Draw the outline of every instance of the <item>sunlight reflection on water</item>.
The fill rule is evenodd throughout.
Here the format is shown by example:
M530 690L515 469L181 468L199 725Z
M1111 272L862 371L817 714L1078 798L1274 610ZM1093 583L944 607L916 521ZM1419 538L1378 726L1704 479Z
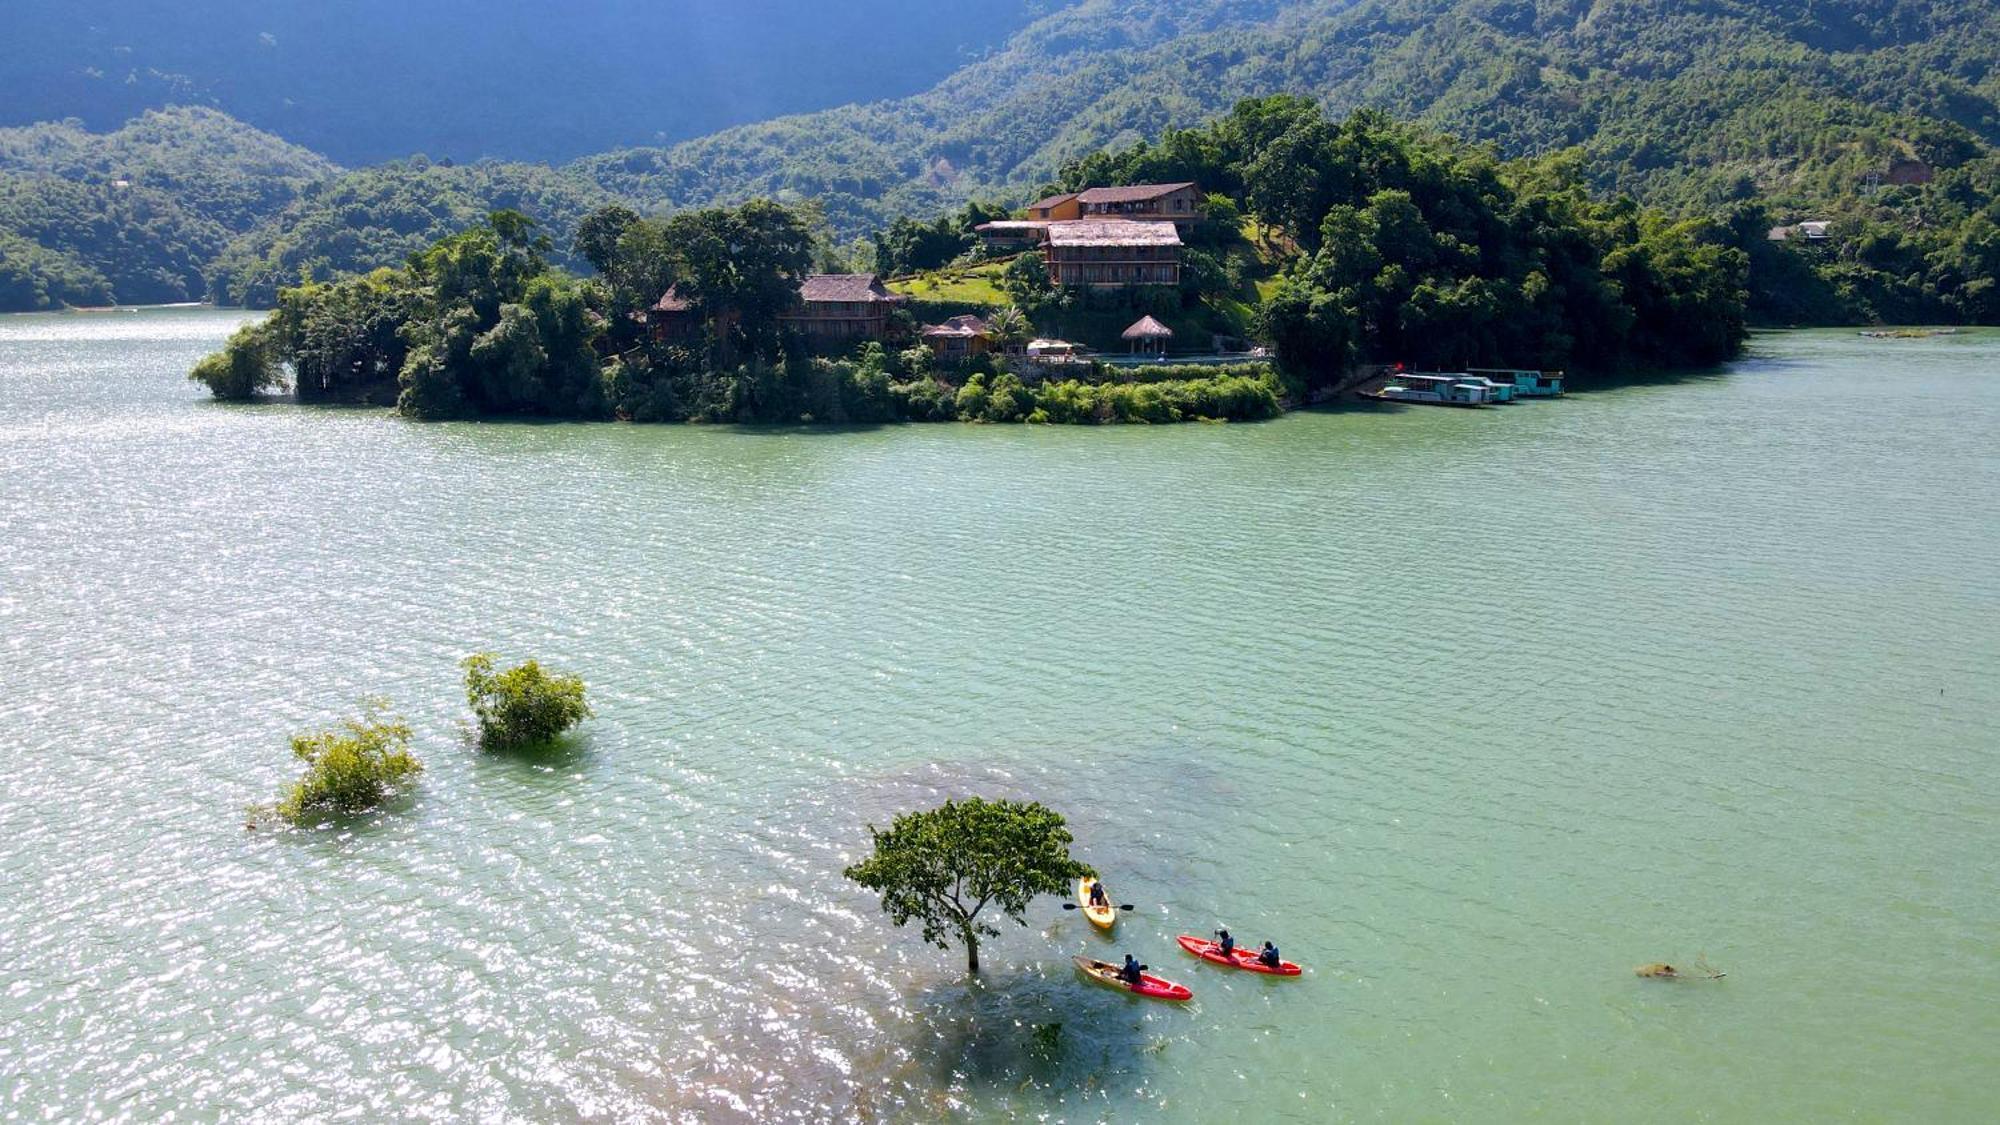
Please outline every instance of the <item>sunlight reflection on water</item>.
M1040 1116L1183 1120L1571 1116L1581 1106L1658 1106L1658 1116L1970 1115L2000 1032L1982 989L1995 970L2000 559L1999 388L1974 376L1995 343L1959 340L1895 352L1914 385L1885 403L1869 351L1827 333L1779 337L1736 375L1483 413L1344 412L1259 426L1118 431L919 426L829 434L609 426L407 425L381 412L206 404L180 377L240 316L162 312L0 320L0 947L6 969L0 1108L30 1116L857 1120ZM1108 940L1048 899L986 951L984 980L887 921L839 872L897 811L970 792L1051 802L1131 913ZM243 832L239 813L290 776L284 741L379 691L409 714L428 771L390 810L307 833ZM601 717L554 753L492 757L467 747L455 661L481 647L582 671ZM1197 990L1190 1006L1156 1006L1078 983L1068 956L1130 949ZM1225 973L1180 956L1171 937L1224 924L1308 964L1299 982ZM1706 951L1733 974L1713 992L1633 987L1631 964ZM1875 1077L1918 1062L1939 1079L1920 1091ZM1871 975L1828 989L1816 966L1867 964Z

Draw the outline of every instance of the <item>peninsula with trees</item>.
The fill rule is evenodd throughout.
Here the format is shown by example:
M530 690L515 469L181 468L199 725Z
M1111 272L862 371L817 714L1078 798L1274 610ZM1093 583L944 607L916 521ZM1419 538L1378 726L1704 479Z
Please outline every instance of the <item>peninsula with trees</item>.
M1338 388L1360 364L1554 366L1588 373L1715 363L1735 354L1745 334L1745 255L1716 221L1671 219L1624 198L1593 198L1568 157L1514 162L1368 111L1335 122L1308 98L1251 98L1211 125L1069 163L1029 207L973 204L941 220L899 219L871 244L872 273L845 261L815 209L761 200L649 218L615 203L586 214L566 248L523 214L506 210L411 255L404 266L280 289L274 315L243 330L191 374L224 399L292 387L300 401L390 401L412 419L511 416L647 421L856 422L953 420L1087 422L1265 418ZM1176 340L1190 340L1202 366L1157 358ZM1123 352L1153 357L1138 365L1080 357ZM589 267L574 273L552 259L563 250Z

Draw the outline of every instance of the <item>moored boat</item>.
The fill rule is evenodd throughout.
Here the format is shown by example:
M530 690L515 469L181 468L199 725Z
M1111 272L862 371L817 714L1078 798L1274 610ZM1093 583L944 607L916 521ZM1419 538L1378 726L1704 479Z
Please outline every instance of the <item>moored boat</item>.
M1461 377L1461 381L1484 387L1487 389L1491 401L1495 403L1513 403L1517 395L1517 388L1513 383L1500 382L1487 376L1467 373Z
M1182 1001L1192 999L1193 992L1185 986L1142 971L1140 983L1135 984L1124 980L1117 965L1080 955L1072 958L1079 972L1095 983L1151 999Z
M1464 381L1463 376L1448 374L1399 374L1394 376L1378 391L1361 393L1363 397L1381 401L1464 407L1485 407L1494 400L1486 386Z
M1486 377L1495 382L1512 386L1517 397L1561 397L1563 393L1564 372L1526 369L1489 369L1473 368L1468 370L1467 374Z

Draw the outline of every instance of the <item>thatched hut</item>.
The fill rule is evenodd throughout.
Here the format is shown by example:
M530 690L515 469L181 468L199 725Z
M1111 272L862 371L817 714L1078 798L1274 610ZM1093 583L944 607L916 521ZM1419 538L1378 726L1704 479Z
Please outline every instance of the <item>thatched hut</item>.
M1175 335L1171 329L1151 315L1146 315L1122 332L1122 338L1130 343L1133 354L1163 355L1167 342Z

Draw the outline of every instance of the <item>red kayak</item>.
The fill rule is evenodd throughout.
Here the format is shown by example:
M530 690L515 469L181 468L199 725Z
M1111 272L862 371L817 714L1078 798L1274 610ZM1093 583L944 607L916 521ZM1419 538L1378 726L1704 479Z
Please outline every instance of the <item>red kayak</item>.
M1277 967L1268 966L1259 961L1257 951L1237 946L1230 957L1224 957L1217 942L1188 935L1181 935L1176 939L1183 949L1212 963L1271 975L1296 976L1302 973L1301 966L1289 961L1281 961Z
M1140 983L1134 984L1123 979L1117 965L1077 955L1073 960L1079 970L1093 982L1148 998L1172 1001L1185 1001L1192 998L1193 992L1183 985L1143 972Z

